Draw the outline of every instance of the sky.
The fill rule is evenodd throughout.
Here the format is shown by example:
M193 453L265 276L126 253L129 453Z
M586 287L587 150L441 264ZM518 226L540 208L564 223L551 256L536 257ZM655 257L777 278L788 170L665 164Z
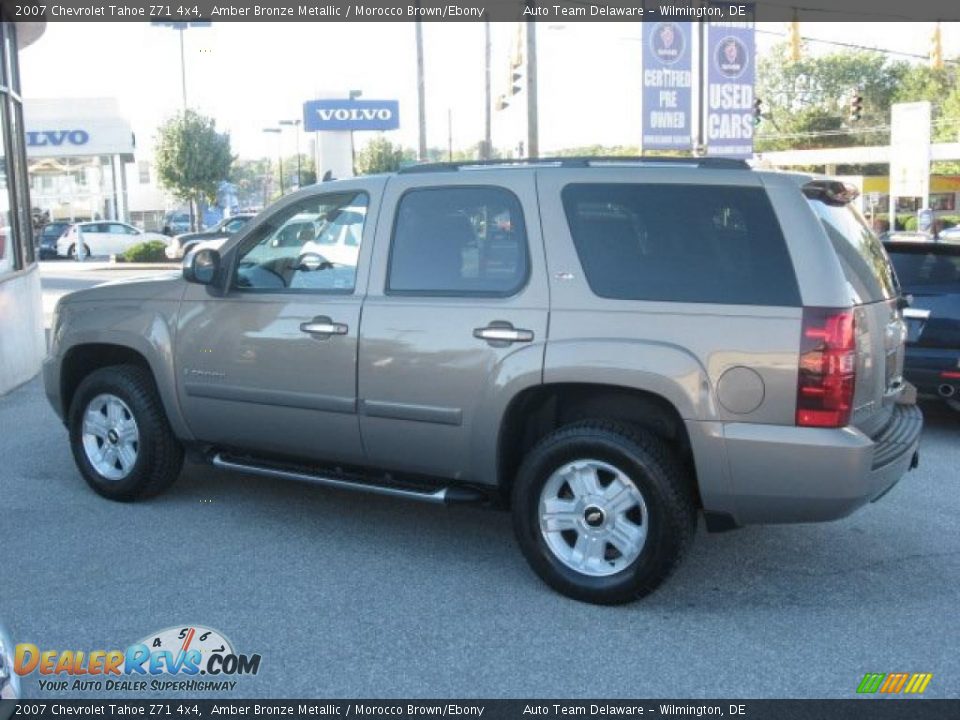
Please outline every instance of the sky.
M223 22L185 32L188 105L215 118L219 129L229 131L234 153L244 158L277 156L278 137L262 132L282 119L302 118L302 104L319 93L361 90L364 98L400 100L400 129L387 135L408 148L418 144L414 23L286 23ZM179 32L141 22L97 23L51 22L40 40L21 52L22 82L24 98L113 97L133 126L140 151L148 152L158 125L182 107ZM538 52L541 155L562 147L594 144L637 145L640 125L640 23L538 23ZM454 148L469 148L483 137L483 23L423 23L428 145L446 148L450 131ZM802 36L922 54L927 53L933 23L801 23ZM515 35L515 23L494 23L492 72L494 97L506 85L508 48ZM512 147L526 133L519 104L493 115L493 141L497 147ZM757 39L760 54L784 37L786 23L759 23ZM943 24L944 57L960 56L960 23ZM295 153L295 134L290 128L279 138L285 156ZM810 52L830 51L830 45L810 43ZM357 145L362 146L372 135L357 132Z

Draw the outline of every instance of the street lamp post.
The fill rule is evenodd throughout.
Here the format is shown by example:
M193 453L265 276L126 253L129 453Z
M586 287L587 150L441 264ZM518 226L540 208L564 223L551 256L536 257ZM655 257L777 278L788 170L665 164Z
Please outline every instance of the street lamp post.
M152 25L159 26L168 27L178 31L179 35L180 60L181 68L181 88L183 108L185 112L187 108L186 71L184 39L184 34L187 29L191 27L208 27L212 24L208 21L196 21L194 22L151 22Z
M351 157L351 169L354 176L356 175L355 142L354 139L354 132L351 128L350 135ZM355 89L349 91L349 99L353 100L362 96L363 92Z
M278 137L278 166L280 182L280 195L284 195L284 183L282 157L282 144L279 140L282 129L278 127L269 127L267 128L263 128L263 133L276 134Z
M293 126L295 130L296 144L297 170L297 184L298 188L302 187L301 155L300 151L299 128L302 122L299 118L292 120L280 120L278 125L285 126Z

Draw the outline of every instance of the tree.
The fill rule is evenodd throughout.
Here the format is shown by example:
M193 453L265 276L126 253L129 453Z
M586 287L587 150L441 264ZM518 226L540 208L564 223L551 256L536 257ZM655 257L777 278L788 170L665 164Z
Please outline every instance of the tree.
M194 202L198 209L204 199L211 203L215 198L219 183L227 178L233 161L229 135L217 132L214 120L188 109L165 122L158 130L156 150L156 168L160 184L180 200L190 204L192 218L196 217L194 210Z
M790 60L788 46L780 43L759 61L756 97L763 101L764 122L756 138L757 151L885 144L889 142L890 107L910 66L903 61L892 61L884 54L873 51L847 51L818 56L808 56L795 63ZM852 121L849 117L850 101L855 91L863 98L863 113L860 121Z
M363 175L398 171L404 161L404 152L401 146L392 144L384 135L380 135L375 138L356 154L356 174Z
M245 208L258 207L264 207L271 200L271 161L266 158L251 160L238 160L233 163L229 176L229 180L236 185L238 202L240 206Z

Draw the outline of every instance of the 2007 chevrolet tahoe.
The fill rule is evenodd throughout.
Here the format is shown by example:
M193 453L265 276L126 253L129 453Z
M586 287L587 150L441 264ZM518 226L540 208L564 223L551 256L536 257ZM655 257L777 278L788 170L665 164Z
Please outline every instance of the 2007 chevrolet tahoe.
M134 500L161 492L178 477L185 452L220 467L437 502L489 500L512 509L518 543L533 569L551 586L573 598L600 603L626 602L652 591L675 568L691 542L700 512L711 531L758 523L824 521L842 517L883 494L916 462L922 418L903 382L904 302L884 249L852 206L849 186L816 176L755 171L739 161L719 159L568 159L497 164L416 166L395 174L322 183L286 196L215 250L198 248L185 259L182 276L109 284L67 295L57 307L44 374L47 395L66 424L78 468L93 490L113 500Z

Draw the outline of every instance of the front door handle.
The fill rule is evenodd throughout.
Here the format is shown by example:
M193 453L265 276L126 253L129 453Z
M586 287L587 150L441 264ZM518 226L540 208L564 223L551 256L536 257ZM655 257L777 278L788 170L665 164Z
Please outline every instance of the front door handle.
M349 329L347 324L334 322L328 316L319 316L308 322L301 323L299 327L302 332L315 336L326 337L333 335L346 335Z
M474 338L485 340L493 345L507 345L516 342L531 342L534 338L534 334L532 330L514 328L510 323L496 322L482 328L478 328L473 331Z

